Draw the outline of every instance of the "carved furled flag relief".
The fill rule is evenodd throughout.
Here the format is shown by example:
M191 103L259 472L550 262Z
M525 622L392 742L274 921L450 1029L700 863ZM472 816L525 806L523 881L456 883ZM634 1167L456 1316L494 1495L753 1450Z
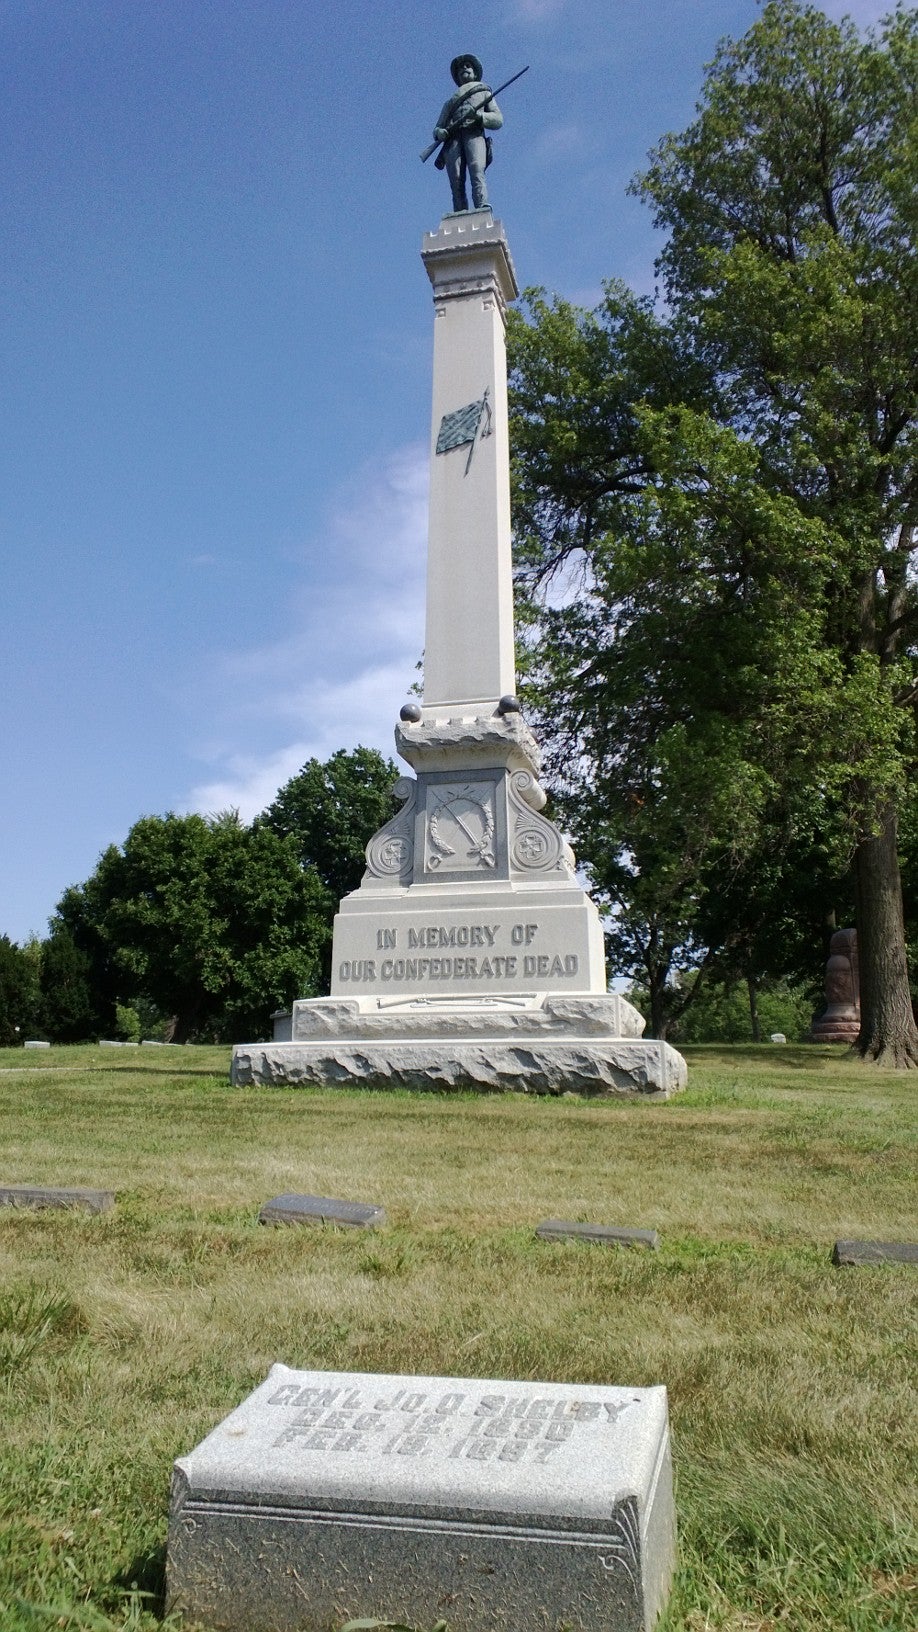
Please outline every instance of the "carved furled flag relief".
M481 399L451 413L444 415L441 421L435 450L437 454L442 454L460 446L470 445L464 474L468 474L477 437L483 420L485 425L480 434L484 438L491 434L492 415L489 400L489 392L487 387Z

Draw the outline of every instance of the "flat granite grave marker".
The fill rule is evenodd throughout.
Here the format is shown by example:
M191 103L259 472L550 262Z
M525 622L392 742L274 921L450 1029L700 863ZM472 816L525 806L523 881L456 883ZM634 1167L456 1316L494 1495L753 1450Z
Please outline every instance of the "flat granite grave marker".
M36 1209L77 1209L99 1214L109 1211L114 1203L114 1192L87 1188L68 1188L41 1186L0 1185L0 1206Z
M548 1240L581 1239L591 1242L608 1245L635 1246L657 1251L659 1244L659 1236L655 1230L594 1224L553 1219L541 1221L534 1232L539 1239Z
M833 1248L832 1261L835 1265L850 1266L888 1262L897 1262L918 1264L918 1243L904 1243L854 1240L852 1241L837 1241Z
M197 1447L174 1466L167 1568L167 1606L223 1632L324 1632L358 1614L428 1627L443 1617L456 1632L650 1632L667 1596L676 1554L666 1390L567 1384L302 1371L275 1364L266 1380Z
M260 1222L278 1224L313 1224L332 1223L351 1227L370 1228L382 1225L385 1221L385 1212L382 1207L320 1196L286 1193L263 1204L258 1215Z

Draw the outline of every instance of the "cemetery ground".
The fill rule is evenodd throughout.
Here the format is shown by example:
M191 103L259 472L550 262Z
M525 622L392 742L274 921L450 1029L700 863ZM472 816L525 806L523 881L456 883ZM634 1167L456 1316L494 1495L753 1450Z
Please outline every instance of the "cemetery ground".
M667 1386L672 1416L682 1563L661 1632L912 1629L918 1619L916 1403L918 1268L904 1263L838 1269L829 1262L835 1238L916 1240L918 1097L912 1073L888 1074L847 1060L841 1047L688 1047L689 1089L668 1103L228 1087L226 1049L80 1048L0 1052L0 1183L77 1185L116 1191L115 1209L102 1215L0 1208L0 1623L5 1631L146 1632L167 1626L161 1596L171 1460L190 1449L280 1361L300 1367ZM380 1231L258 1225L259 1205L288 1190L383 1204L388 1222ZM657 1229L657 1252L533 1238L546 1216Z

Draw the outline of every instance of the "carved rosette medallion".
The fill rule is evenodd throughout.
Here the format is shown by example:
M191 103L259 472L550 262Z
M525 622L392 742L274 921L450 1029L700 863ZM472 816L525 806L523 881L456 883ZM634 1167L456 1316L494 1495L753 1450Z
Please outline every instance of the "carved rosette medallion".
M395 797L405 801L400 812L372 837L366 849L368 875L379 878L396 878L403 883L411 882L414 859L414 817L417 794L417 782L412 778L402 777L396 782L393 791Z
M533 872L559 871L569 875L575 870L573 852L558 829L533 806L544 801L544 796L534 776L527 770L518 770L511 775L509 782L510 803L515 815L511 853L512 864L517 870Z
M493 845L495 826L494 790L491 783L467 783L459 785L431 787L428 792L427 851L426 864L429 870L476 871L495 868L496 860Z

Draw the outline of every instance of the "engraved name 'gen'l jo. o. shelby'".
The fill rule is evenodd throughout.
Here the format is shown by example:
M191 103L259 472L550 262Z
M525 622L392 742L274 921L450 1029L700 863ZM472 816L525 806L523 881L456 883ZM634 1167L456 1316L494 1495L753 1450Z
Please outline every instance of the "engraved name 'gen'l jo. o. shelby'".
M537 1393L512 1398L500 1393L483 1393L479 1397L461 1392L400 1388L387 1395L351 1387L326 1389L285 1384L269 1397L268 1404L286 1410L274 1447L296 1444L302 1452L319 1451L350 1456L373 1450L382 1455L509 1462L529 1460L543 1464L573 1438L576 1429L599 1423L613 1423L635 1402L592 1399L557 1400Z

